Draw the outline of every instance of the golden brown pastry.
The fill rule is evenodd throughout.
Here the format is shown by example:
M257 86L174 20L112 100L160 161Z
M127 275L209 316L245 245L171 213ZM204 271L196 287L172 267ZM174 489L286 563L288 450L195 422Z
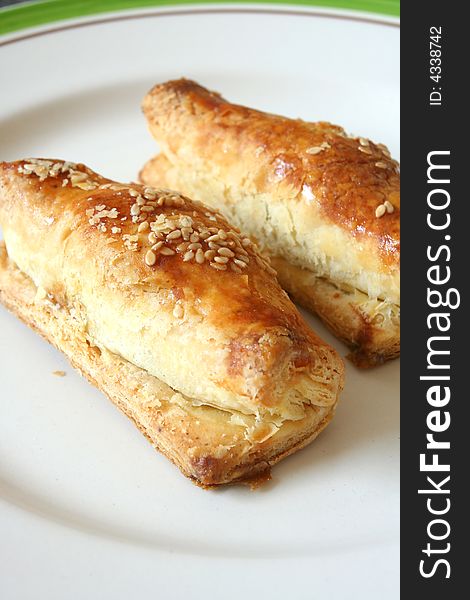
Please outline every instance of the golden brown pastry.
M273 275L272 270L253 244L217 213L170 190L118 184L100 176L83 165L54 160L32 159L0 164L0 219L6 246L0 250L0 298L7 307L67 355L73 365L134 420L150 441L187 475L203 485L215 485L251 477L310 442L332 418L343 379L343 365L337 354L308 328Z
M155 86L144 99L143 108L151 132L163 152L147 163L141 173L142 182L153 185L169 185L220 210L228 219L256 241L262 250L269 254L282 284L296 300L319 314L335 333L354 350L352 359L361 366L371 366L398 355L400 342L399 239L400 196L397 166L385 146L347 135L342 128L328 123L310 123L265 113L229 103L218 94L207 90L194 82L182 79Z

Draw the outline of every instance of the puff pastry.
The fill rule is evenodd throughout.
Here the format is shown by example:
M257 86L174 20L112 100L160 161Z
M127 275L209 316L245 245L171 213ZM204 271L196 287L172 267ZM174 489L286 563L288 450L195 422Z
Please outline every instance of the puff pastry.
M145 165L140 175L142 182L154 185L169 185L220 210L228 219L256 241L262 250L270 255L282 285L298 301L318 314L353 350L351 358L360 366L371 366L398 355L400 346L399 235L400 198L398 169L386 147L362 138L348 136L342 128L325 122L310 123L265 113L233 104L189 80L182 79L155 86L144 98L143 109L150 130L163 152Z
M131 418L155 446L196 482L209 487L253 476L310 442L332 418L343 381L343 364L337 353L308 328L255 246L219 214L170 190L119 184L98 175L83 165L54 160L31 159L0 164L0 220L6 244L0 250L0 294L1 302L68 356L73 365Z

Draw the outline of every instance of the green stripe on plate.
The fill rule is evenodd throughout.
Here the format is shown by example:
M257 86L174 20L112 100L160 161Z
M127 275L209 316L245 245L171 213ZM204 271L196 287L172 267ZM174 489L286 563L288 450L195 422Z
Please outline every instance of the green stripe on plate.
M30 27L34 27L67 19L100 14L119 10L171 6L224 4L219 0L204 0L200 1L192 0L45 0L39 2L22 4L4 8L0 12L0 34L9 33ZM255 4L288 5L319 7L354 10L393 16L399 16L400 10L400 0L257 0ZM229 4L254 4L251 0L235 0Z

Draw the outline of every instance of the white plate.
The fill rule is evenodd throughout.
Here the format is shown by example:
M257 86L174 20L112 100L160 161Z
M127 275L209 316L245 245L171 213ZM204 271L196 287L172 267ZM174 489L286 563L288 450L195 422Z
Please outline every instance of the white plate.
M163 598L223 598L227 600L244 597L348 599L353 597L390 599L398 597L399 362L364 373L347 364L347 382L335 420L313 445L275 467L272 482L256 493L237 487L207 493L191 484L166 459L156 453L129 421L71 369L62 356L1 308L0 327L1 402L0 407L0 595L5 598L130 598L130 594ZM396 157L399 149L398 28L382 23L323 16L303 10L298 15L262 12L164 15L160 10L138 19L112 21L40 35L0 47L2 94L0 159L30 156L57 157L84 162L109 177L134 179L142 163L156 151L138 106L143 95L154 83L182 76L193 78L237 102L286 115L336 122L350 131L387 143ZM314 328L345 355L346 351L314 317L306 316ZM54 377L53 370L66 370L65 378Z

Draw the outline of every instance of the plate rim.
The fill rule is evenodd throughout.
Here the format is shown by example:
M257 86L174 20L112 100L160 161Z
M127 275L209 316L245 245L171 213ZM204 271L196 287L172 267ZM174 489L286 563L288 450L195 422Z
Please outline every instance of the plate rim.
M35 37L91 25L143 18L162 16L173 16L197 14L269 14L331 18L400 28L399 13L399 5L397 0L291 0L287 2L280 0L258 0L254 3L247 0L234 0L227 2L220 0L146 0L130 3L126 0L109 0L101 3L93 2L86 8L81 4L69 3L65 0L41 0L34 2L0 8L0 47ZM54 9L47 9L50 4L54 4Z

